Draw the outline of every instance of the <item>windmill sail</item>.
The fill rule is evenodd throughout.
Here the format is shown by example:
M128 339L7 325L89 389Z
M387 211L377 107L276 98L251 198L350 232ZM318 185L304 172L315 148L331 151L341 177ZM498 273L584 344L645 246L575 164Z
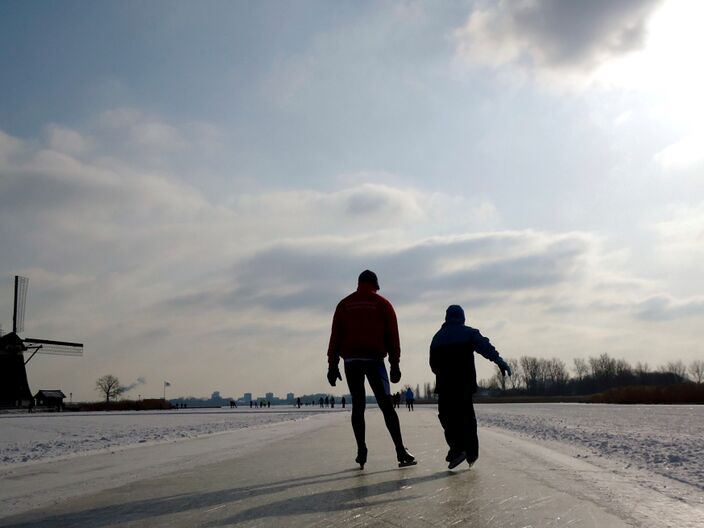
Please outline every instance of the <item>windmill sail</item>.
M24 331L24 323L27 291L29 279L25 277L15 276L14 295L13 326L13 332L17 333Z
M32 338L27 338L22 340L28 348L37 348L37 352L41 354L72 356L83 356L83 344L81 343L66 342Z

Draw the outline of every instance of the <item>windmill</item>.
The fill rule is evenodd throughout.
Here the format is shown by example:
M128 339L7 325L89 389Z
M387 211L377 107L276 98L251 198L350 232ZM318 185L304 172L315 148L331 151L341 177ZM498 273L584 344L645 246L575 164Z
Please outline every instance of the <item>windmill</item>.
M72 356L83 356L83 344L34 338L21 338L17 332L23 332L27 290L29 279L25 277L15 276L14 281L13 323L12 332L4 335L0 332L0 406L17 406L29 404L32 398L28 383L26 371L26 365L37 353L44 354ZM23 355L27 352L31 352L30 356L25 360Z

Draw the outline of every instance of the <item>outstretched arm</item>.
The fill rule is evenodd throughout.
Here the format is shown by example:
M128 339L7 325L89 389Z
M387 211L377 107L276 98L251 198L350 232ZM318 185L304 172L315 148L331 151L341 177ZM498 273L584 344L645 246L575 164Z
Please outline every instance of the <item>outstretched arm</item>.
M497 364L503 376L507 374L511 377L512 372L510 367L504 359L499 354L488 338L484 337L478 330L475 339L475 351L477 352L487 359Z

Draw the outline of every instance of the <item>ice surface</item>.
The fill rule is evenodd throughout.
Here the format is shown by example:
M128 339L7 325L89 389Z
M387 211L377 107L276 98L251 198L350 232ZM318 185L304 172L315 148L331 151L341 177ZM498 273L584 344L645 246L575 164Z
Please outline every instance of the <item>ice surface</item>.
M363 472L353 462L355 450L348 412L322 412L293 420L248 427L198 437L143 444L70 458L54 458L39 462L9 464L0 468L0 525L18 528L86 526L182 527L341 526L470 526L483 527L568 526L578 528L609 528L633 526L656 528L700 528L704 512L701 489L641 470L605 467L601 462L619 459L596 456L586 449L566 442L530 438L522 433L491 426L480 428L480 460L470 469L447 471L445 443L435 407L418 405L415 412L400 412L404 441L421 462L415 467L397 469L393 448L379 411L371 408L367 414L367 442L371 456ZM503 406L496 411L480 406L480 415L521 417L526 432L530 421L540 426L541 406ZM598 416L584 417L575 421L591 419L595 430L600 430ZM561 413L547 408L543 418L558 417ZM567 413L579 417L583 410L576 406ZM218 412L200 417L206 421L219 418ZM608 424L609 412L600 415Z

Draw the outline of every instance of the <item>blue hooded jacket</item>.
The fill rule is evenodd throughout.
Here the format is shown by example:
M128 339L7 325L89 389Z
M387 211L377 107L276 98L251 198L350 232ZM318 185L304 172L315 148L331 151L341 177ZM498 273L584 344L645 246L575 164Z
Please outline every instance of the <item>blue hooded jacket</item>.
M436 392L465 392L473 393L477 391L476 371L473 352L477 352L489 360L498 363L502 359L488 338L484 337L478 330L465 325L465 313L460 305L452 305L447 308L445 321L433 338L430 347L430 368L436 376Z

